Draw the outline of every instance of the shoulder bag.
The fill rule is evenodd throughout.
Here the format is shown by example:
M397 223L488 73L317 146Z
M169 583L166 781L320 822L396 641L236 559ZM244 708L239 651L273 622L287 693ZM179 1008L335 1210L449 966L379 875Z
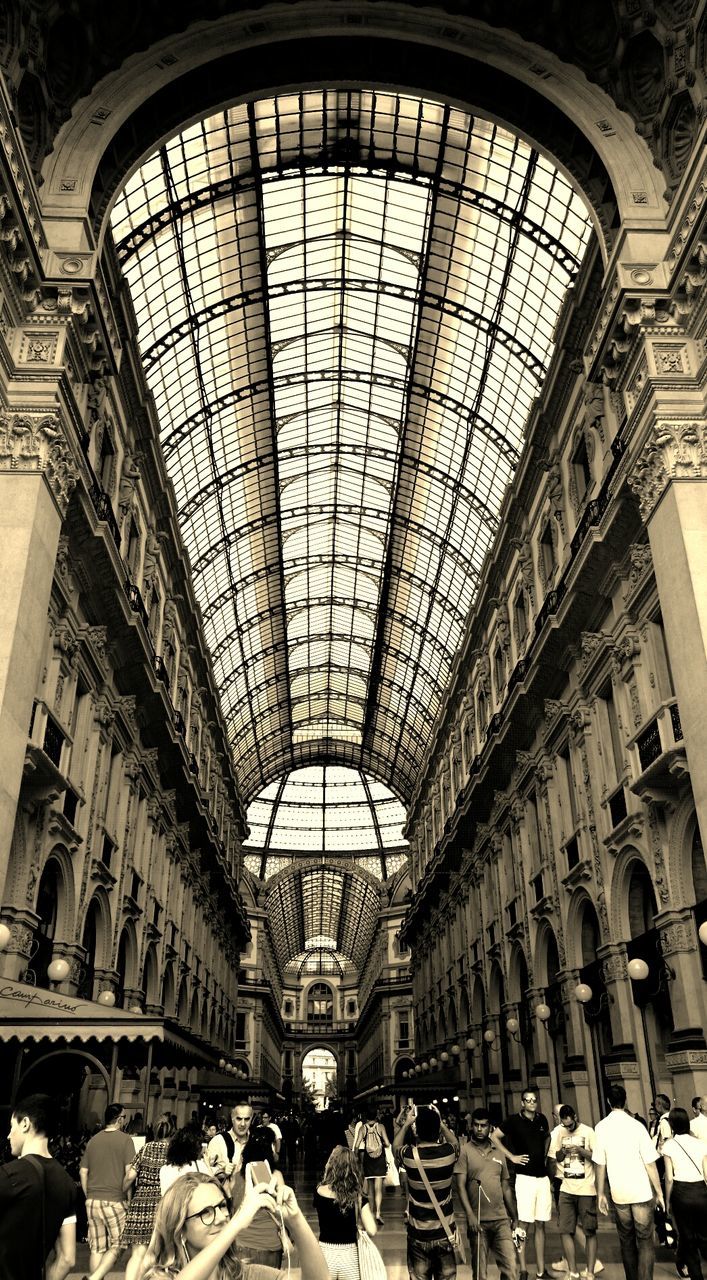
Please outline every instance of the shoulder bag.
M357 1251L359 1270L359 1280L387 1280L387 1270L381 1254L374 1242L364 1229L361 1223L361 1205L359 1204L357 1211Z
M416 1146L411 1146L413 1159L434 1209L447 1237L448 1241L454 1252L455 1260L459 1263L466 1263L466 1252L463 1240L456 1225L452 1232L444 1215L424 1169Z

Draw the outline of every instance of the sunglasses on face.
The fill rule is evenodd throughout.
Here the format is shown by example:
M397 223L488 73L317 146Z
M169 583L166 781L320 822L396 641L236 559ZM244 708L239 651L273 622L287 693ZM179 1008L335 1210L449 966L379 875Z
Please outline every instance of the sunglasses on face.
M215 1204L208 1205L199 1211L186 1216L185 1221L196 1218L206 1227L210 1227L215 1221L217 1212L222 1211L228 1215L229 1209L226 1200L221 1200Z

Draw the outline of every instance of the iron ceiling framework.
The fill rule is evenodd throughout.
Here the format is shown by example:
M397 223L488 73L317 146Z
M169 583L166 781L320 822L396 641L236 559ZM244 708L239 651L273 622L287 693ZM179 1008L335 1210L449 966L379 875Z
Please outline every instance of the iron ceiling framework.
M558 312L591 233L586 207L553 165L515 135L447 105L389 92L312 90L230 108L190 127L159 149L130 179L115 206L112 230L137 314L141 351L161 424L161 436L245 802L294 767L326 762L350 765L386 782L403 801L410 796L474 598L481 566L496 532L501 501L521 448L525 422L547 369Z

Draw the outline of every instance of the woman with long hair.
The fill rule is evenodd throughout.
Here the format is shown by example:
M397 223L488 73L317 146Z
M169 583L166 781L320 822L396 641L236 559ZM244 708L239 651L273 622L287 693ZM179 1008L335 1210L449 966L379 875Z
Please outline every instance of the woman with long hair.
M143 1280L173 1280L176 1275L182 1280L251 1280L251 1264L238 1259L236 1248L238 1236L250 1223L257 1212L265 1208L283 1222L297 1247L302 1280L329 1280L326 1264L319 1244L299 1208L293 1190L287 1186L261 1185L247 1190L239 1207L231 1219L222 1186L215 1178L197 1173L186 1173L178 1179L163 1197L158 1210L151 1249L152 1260ZM253 1267L253 1280L278 1280L280 1273L269 1267Z
M319 1239L331 1280L358 1280L359 1275L357 1241L359 1222L370 1237L375 1235L377 1229L374 1216L366 1198L366 1191L357 1156L346 1147L337 1145L328 1158L322 1179L314 1192L314 1205L319 1219Z
M283 1241L276 1221L267 1209L263 1208L256 1213L251 1223L240 1232L237 1247L238 1256L245 1261L262 1264L279 1269L282 1263L283 1251ZM284 1185L284 1176L278 1172L272 1173L273 1151L273 1132L267 1127L260 1127L251 1131L241 1154L241 1176L238 1181L238 1190L234 1189L234 1208L237 1208L252 1178L252 1173L248 1168L258 1162L267 1162L270 1169L270 1179L275 1186Z
M665 1172L665 1192L666 1214L672 1213L679 1237L679 1256L688 1269L690 1280L703 1280L700 1253L707 1245L707 1150L702 1142L691 1133L688 1113L683 1107L673 1107L667 1116L673 1136L663 1141L662 1150Z
M197 1172L210 1175L210 1168L203 1158L203 1150L201 1136L192 1127L188 1126L174 1133L169 1143L166 1160L159 1172L161 1194L164 1195L176 1180L187 1172Z
M139 1280L147 1248L152 1235L155 1215L161 1197L160 1172L168 1157L169 1141L175 1131L170 1116L163 1116L156 1126L155 1139L146 1143L138 1153L124 1180L123 1189L127 1189L134 1184L134 1195L128 1207L126 1221L121 1240L121 1247L132 1246L132 1252L126 1266L126 1280Z

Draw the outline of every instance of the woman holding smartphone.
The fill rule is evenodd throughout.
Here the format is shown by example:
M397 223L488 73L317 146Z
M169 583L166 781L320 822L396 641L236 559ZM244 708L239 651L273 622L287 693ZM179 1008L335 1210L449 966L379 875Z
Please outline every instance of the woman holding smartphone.
M324 1257L313 1233L301 1212L292 1189L283 1185L248 1188L238 1209L231 1219L222 1186L215 1178L197 1173L188 1173L180 1177L162 1199L157 1215L151 1250L151 1265L144 1275L144 1280L172 1280L178 1275L181 1280L285 1280L284 1274L265 1266L244 1262L239 1259L235 1247L240 1236L258 1212L265 1210L282 1218L297 1247L302 1280L329 1280Z
M239 1234L236 1251L239 1258L250 1263L257 1263L278 1269L282 1266L284 1242L277 1222L267 1208L258 1211L252 1220ZM271 1129L261 1127L252 1131L243 1149L241 1170L244 1180L240 1182L241 1200L248 1189L262 1185L284 1186L284 1176L278 1171L272 1173L271 1164L273 1152Z

